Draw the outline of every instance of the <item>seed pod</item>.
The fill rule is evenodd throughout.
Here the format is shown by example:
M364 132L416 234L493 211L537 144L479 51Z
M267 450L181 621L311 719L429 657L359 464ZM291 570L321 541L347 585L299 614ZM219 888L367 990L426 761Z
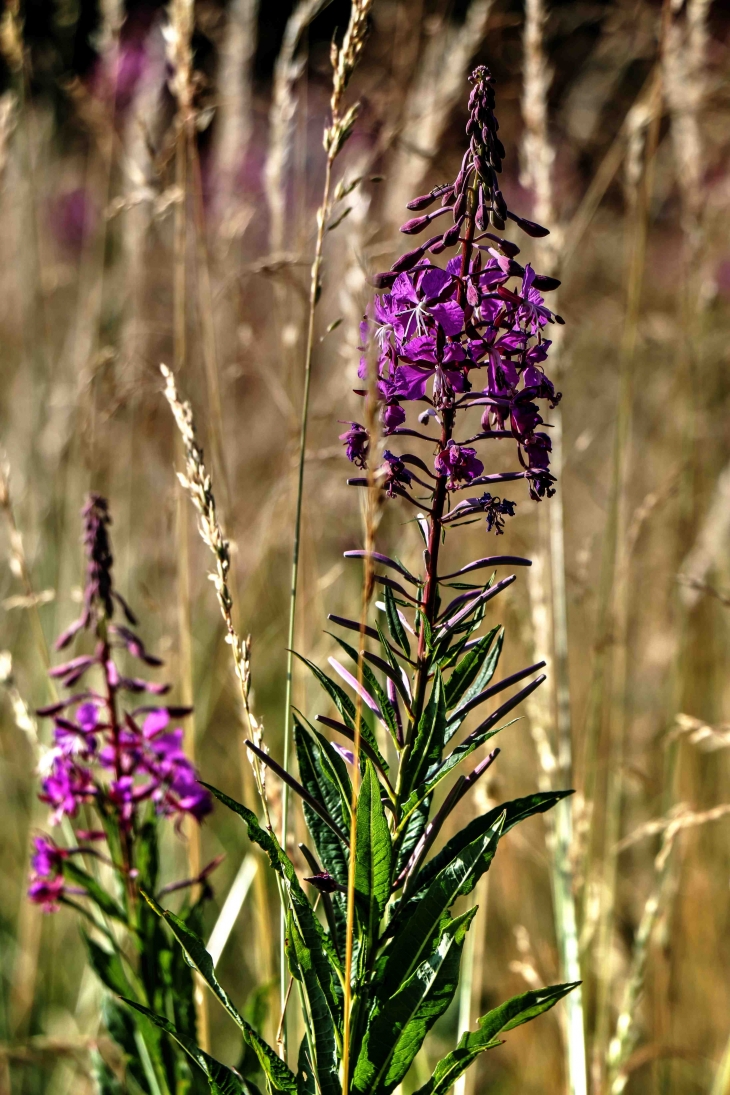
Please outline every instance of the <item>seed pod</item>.
M456 223L443 234L443 242L445 247L453 246L458 240L463 219Z
M427 249L425 245L423 245L401 256L395 261L391 267L391 271L398 273L411 269L420 260Z
M561 281L550 276L537 274L534 278L533 283L535 288L544 292L557 289L560 285Z
M437 194L432 193L431 193L417 197L407 204L406 208L411 211L415 211L419 212L429 207L436 199Z
M398 275L397 272L384 272L373 275L368 279L370 284L375 288L379 290L391 288Z
M549 234L549 229L545 228L537 223L518 216L510 211L507 211L507 216L522 229L525 233L534 238L538 238L543 237Z
M426 216L414 218L406 222L400 226L400 232L406 234L416 234L423 230L430 222L430 218L427 214Z

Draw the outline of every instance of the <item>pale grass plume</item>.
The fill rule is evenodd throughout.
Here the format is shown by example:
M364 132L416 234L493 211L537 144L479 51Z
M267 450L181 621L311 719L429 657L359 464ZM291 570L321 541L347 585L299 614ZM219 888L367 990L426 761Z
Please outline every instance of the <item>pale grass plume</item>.
M730 816L730 804L722 804L705 811L697 811L685 804L677 804L667 816L643 824L622 840L614 851L619 852L650 836L661 836L660 847L654 861L654 878L634 938L629 968L625 981L614 1032L608 1046L607 1055L609 1095L620 1095L625 1090L630 1074L628 1064L630 1056L638 1042L640 1034L639 1012L653 931L667 903L671 888L670 859L676 840L680 833Z
M693 716L683 713L677 713L674 726L667 735L665 740L667 744L679 740L686 740L689 744L697 746L703 752L713 752L730 747L730 724L711 725Z

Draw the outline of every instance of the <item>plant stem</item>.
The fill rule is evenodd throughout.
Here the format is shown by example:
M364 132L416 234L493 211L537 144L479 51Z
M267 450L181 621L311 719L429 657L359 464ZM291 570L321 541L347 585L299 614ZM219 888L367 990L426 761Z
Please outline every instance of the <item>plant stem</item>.
M365 524L365 551L357 671L358 690L357 694L353 743L352 786L347 895L343 1014L343 1066L342 1089L343 1095L349 1095L349 1064L351 1036L350 1023L352 1008L352 965L355 917L355 883L357 840L357 810L359 791L362 712L362 693L364 673L367 616L374 586L374 563L373 558L378 490L371 461L369 461L366 517ZM372 439L375 433L377 397L374 383L373 370L369 369L370 376L367 425Z
M439 476L434 491L430 517L429 535L426 556L426 580L422 604L424 614L429 626L433 626L438 588L438 560L442 534L442 519L447 496L447 476ZM416 682L414 692L413 717L409 724L405 745L402 755L396 792L400 792L402 775L406 770L424 703L428 679L429 664L426 649L426 629L422 625L419 635L417 659ZM461 278L465 276L468 271L472 253L472 243L475 229L474 216L476 204L477 183L476 174L468 192L467 206L461 252ZM443 452L453 435L455 409L453 406L442 409L442 430L438 445L439 453ZM465 304L465 293L462 285L459 292L459 304Z
M290 763L292 718L291 713L296 611L301 535L304 472L308 424L316 308L319 292L319 282L323 253L324 235L331 191L333 156L328 154L322 200L317 215L317 232L314 257L311 270L307 339L305 352L304 383L299 439L298 471L291 573L287 643L283 766L287 771ZM283 1013L287 994L287 968L285 952L286 913L282 905L280 923L280 937L281 957L280 980L281 1000ZM288 819L290 795L288 786L284 784L282 792L281 847L286 852L288 836Z

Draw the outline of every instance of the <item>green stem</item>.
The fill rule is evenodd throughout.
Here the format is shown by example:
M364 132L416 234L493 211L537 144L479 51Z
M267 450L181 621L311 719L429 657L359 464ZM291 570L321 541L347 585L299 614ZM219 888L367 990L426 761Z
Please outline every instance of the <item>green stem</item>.
M292 723L291 711L297 594L300 556L304 474L314 340L315 314L319 291L319 282L323 253L324 236L330 197L334 156L328 154L322 201L317 216L317 233L315 251L311 272L307 337L304 372L304 386L300 427L296 502L289 605L286 676L283 767L288 771L291 751ZM280 945L281 955L280 978L281 1000L283 1013L287 994L287 966L285 948L286 912L282 904L280 923ZM285 852L287 848L290 790L284 783L282 796L281 845ZM286 1045L285 1023L283 1037Z

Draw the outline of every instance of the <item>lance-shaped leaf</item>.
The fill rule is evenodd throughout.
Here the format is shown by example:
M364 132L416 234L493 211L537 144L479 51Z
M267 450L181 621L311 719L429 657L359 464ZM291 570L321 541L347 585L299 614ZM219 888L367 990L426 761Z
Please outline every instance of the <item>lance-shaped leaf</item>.
M320 742L307 731L295 715L294 722L294 732L300 776L303 784L311 797L320 801L341 829L349 828L349 818L345 813L344 792L349 780L346 772L335 772L329 758L324 759ZM346 885L348 872L347 849L317 812L311 809L308 801L304 799L303 806L306 822L315 844L319 858L327 871L342 885ZM337 764L344 769L344 762L335 754ZM336 776L341 776L343 783L339 782Z
M499 626L495 626L469 649L453 670L445 687L446 709L452 711L462 699L480 674L486 662L495 637L500 635L496 645L498 649L494 663L493 674L502 646L504 633Z
M505 555L481 558L472 562L458 570L439 577L438 581L444 581L453 578L461 576L480 569L502 565L517 566L532 566L531 560L521 557Z
M414 585L418 586L420 584L417 578L410 573L401 563L383 554L373 551L368 551L360 549L348 551L344 553L344 558L370 558L398 572Z
M384 601L389 631L394 641L405 653L407 657L410 657L410 645L407 636L406 629L402 620L391 589L387 585L384 589Z
M388 674L389 680L386 685L391 684L397 688L403 699L407 710L411 713L412 697L411 683L407 672L400 664L396 656L398 652L392 648L385 636L379 623L377 623L377 630L381 645L386 657L390 670Z
M451 770L463 759L472 753L474 749L485 743L494 734L493 727L525 699L546 680L546 676L541 674L512 697L502 704L454 749L444 762L440 770L440 779Z
M165 1018L134 1001L125 998L126 1004L144 1016L154 1024L171 1036L202 1070L209 1082L211 1095L260 1095L259 1089L251 1081L245 1080L231 1069L216 1060L196 1045L194 1041L179 1031Z
M364 777L359 791L356 818L355 890L367 939L372 942L377 936L378 926L384 914L390 893L392 857L391 838L381 799L381 789L372 763L366 759Z
M369 757L380 771L386 778L389 768L379 749L371 729L365 722L361 722L360 733L360 747L363 753ZM314 720L334 730L354 743L355 731L340 721L321 715L316 715Z
M504 815L500 815L486 833L480 836L453 858L435 878L417 903L408 902L410 914L405 917L398 916L398 926L378 967L380 985L377 991L380 998L389 997L403 984L433 948L433 941L443 927L449 910L458 897L469 893L491 862L495 853L504 822Z
M577 986L576 982L526 992L509 1000L478 1020L478 1030L465 1032L455 1049L439 1062L430 1080L417 1091L416 1095L446 1095L457 1079L482 1052L502 1044L497 1036L533 1019L547 1011Z
M241 1031L245 1040L257 1056L262 1069L275 1089L284 1092L296 1092L296 1078L285 1063L240 1014L217 978L212 959L201 940L186 923L170 911L162 908L148 895L144 894L146 900L158 915L165 920L175 937L183 948L188 959L194 965L225 1009L234 1020Z
M540 661L506 677L467 700L459 707L449 719L449 724L456 722L461 723L469 712L499 693L541 669L546 665L545 661Z
M434 640L436 642L454 632L458 625L467 620L475 610L480 609L516 580L516 576L512 575L497 583L481 593L468 600L465 606L446 618L439 628Z
M391 663L368 651L364 651L364 657L365 661L362 667L363 677L374 697L381 713L389 729L394 725L394 714L386 693L370 668L365 662L369 662L391 679L402 694L407 704L410 702L410 696L403 680L403 676L399 667L394 668ZM357 666L359 661L358 651L338 637L333 635L335 639Z
M288 937L292 960L296 963L300 980L303 984L307 1002L310 1022L313 1034L316 1074L320 1095L340 1095L341 1086L338 1074L338 1043L336 1030L313 963L311 952L304 942L293 915L289 912L287 918Z
M355 706L347 693L335 682L317 666L312 662L295 652L296 656L310 669L333 702L348 725L354 726L356 714Z
M87 895L106 916L119 921L128 926L128 919L124 910L112 896L90 875L69 858L63 862L63 870L64 876L75 885L83 888Z
M418 888L414 893L414 901L419 899L433 879L454 859L466 848L482 835L490 830L501 815L504 815L503 835L520 822L533 815L545 812L553 807L557 802L573 793L569 790L561 791L540 792L503 803L476 818L447 842L443 849L424 865L419 874Z
M446 726L446 712L443 680L440 672L437 668L429 700L424 709L418 724L412 750L404 763L406 770L402 774L401 788L403 796L417 785L423 773L440 760L443 749Z
M243 744L265 764L273 770L283 782L287 783L308 805L310 809L318 814L323 821L344 844L348 843L346 835L333 819L323 804L309 794L307 790L273 759L270 755L247 739Z
M330 613L327 618L338 625L350 630L360 633L363 629L358 621ZM378 637L376 630L367 624L364 629L364 634L377 641Z
M476 912L476 907L445 924L431 953L387 1002L378 1008L371 1021L358 1057L353 1079L353 1092L388 1095L404 1077L434 1022L446 1011L454 996L458 983L461 954L466 933Z
M133 990L126 973L121 958L117 953L106 951L95 942L86 932L82 931L82 937L86 946L90 965L103 984L112 992L120 996L132 996Z
M336 1026L340 1024L342 965L334 944L316 916L300 884L293 865L272 834L261 827L255 814L246 807L215 788L202 782L214 795L245 822L250 839L265 851L273 867L285 881L292 910L305 943L310 950L318 978Z
M329 657L329 663L346 683L360 696L363 701L375 714L383 726L397 741L397 726L394 712L385 692L364 660L361 667L363 680L367 682L367 688L339 662L333 657ZM357 665L359 660L357 652L341 639L335 637L339 644L344 649Z
M422 838L428 824L432 800L432 796L427 796L412 812L407 819L402 835L398 844L398 853L395 874L397 879L408 863L415 849Z

